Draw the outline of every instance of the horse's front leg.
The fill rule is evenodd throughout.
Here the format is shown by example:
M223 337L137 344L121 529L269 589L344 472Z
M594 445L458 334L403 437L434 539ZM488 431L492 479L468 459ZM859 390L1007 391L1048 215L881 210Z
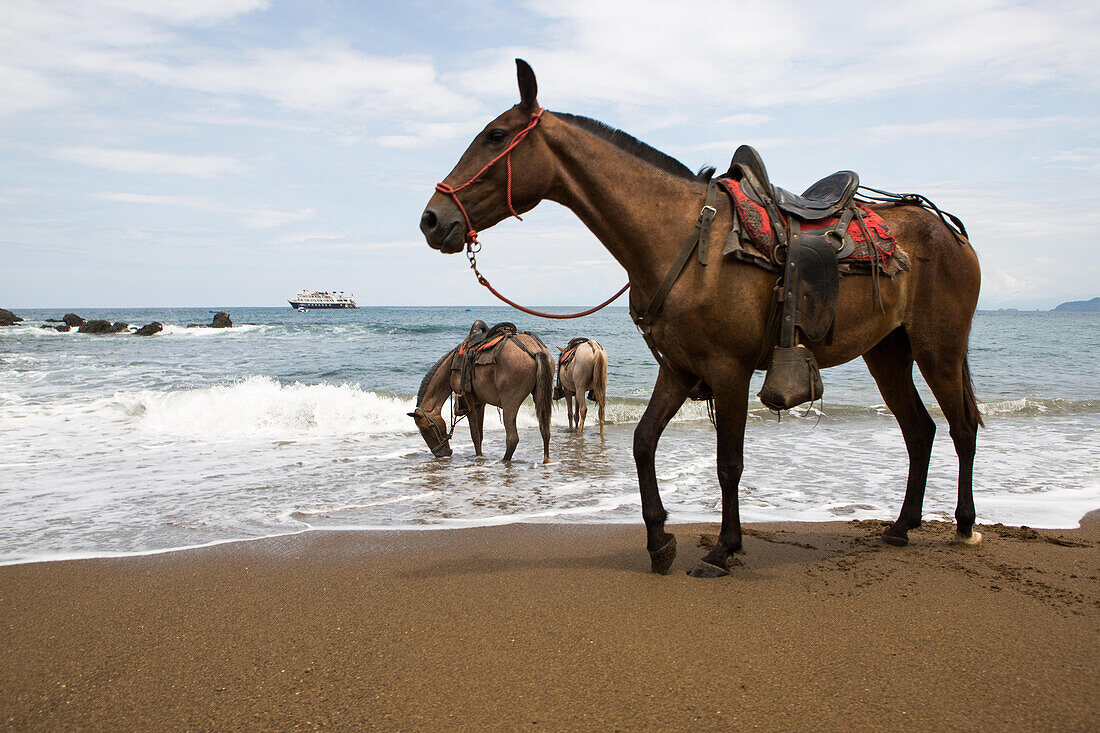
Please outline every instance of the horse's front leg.
M519 405L507 406L503 408L503 420L506 431L506 451L502 461L507 463L511 460L519 441L517 425L517 417Z
M722 522L717 544L696 566L689 574L694 577L710 578L729 575L729 557L742 548L742 537L739 513L738 488L743 469L743 451L747 412L747 395L751 369L723 381L720 386L715 388L715 417L717 437L717 472L722 494Z
M485 403L477 403L468 414L468 418L471 438L475 451L475 455L479 457L483 455L482 449Z
M656 478L654 457L658 441L667 424L676 413L687 397L690 388L674 374L662 366L659 372L650 401L635 430L633 448L639 480L643 516L647 533L647 548L651 556L651 570L656 573L664 574L668 572L675 558L676 546L674 535L663 531L667 516L660 497Z

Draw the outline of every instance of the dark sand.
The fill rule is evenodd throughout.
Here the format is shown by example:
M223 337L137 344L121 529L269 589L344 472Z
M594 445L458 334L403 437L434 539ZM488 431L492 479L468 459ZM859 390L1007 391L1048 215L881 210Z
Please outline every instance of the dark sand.
M7 728L38 730L421 729L738 730L742 729L1097 730L1100 722L1100 515L1093 513L1080 530L1034 531L991 526L980 549L949 547L950 527L932 522L914 533L909 548L892 548L879 543L880 522L752 525L742 563L728 579L696 580L683 574L705 551L696 542L715 526L678 526L680 555L670 577L650 575L641 526L520 525L466 530L411 532L322 532L145 557L0 566L0 719Z

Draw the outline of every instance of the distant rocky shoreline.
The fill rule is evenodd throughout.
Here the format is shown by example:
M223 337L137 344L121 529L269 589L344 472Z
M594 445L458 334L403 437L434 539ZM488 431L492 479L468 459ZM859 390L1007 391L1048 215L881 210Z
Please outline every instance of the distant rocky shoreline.
M87 320L74 313L68 313L60 319L47 319L41 328L55 330L59 332L68 332L75 328L78 333L97 335L127 333L138 336L151 336L163 330L163 324L155 321L130 331L130 324L123 322L113 322L103 319ZM213 316L212 324L189 324L187 328L229 328L233 326L230 314L220 311ZM14 325L25 320L8 310L0 308L0 327Z
M1100 297L1096 297L1086 301L1072 301L1063 303L1052 309L1055 311L1088 312L1100 312Z

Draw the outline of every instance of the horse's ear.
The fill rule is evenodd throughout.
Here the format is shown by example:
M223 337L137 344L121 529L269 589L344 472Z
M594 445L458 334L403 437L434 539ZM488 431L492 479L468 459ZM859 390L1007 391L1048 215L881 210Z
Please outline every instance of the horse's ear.
M516 58L517 73L517 77L521 100L520 107L526 111L534 111L538 109L537 99L537 83L535 75L530 65L522 59Z
M555 347L557 348L559 352L564 352L564 349L561 347Z
M418 415L414 412L408 412L407 415L415 419L417 416Z

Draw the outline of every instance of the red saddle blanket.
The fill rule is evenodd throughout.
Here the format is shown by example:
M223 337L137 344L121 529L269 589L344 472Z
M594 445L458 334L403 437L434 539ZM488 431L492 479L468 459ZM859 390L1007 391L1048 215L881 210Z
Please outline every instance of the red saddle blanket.
M488 350L512 334L502 334L475 345L469 349L472 353L481 353ZM469 345L467 341L463 341L458 348L458 355L465 355Z
M847 236L855 242L854 250L839 261L842 273L857 271L868 272L873 264L890 275L909 268L908 258L898 245L882 217L862 204L856 203L864 228L854 216L847 228ZM722 179L720 183L730 197L736 211L741 227L741 249L747 260L764 260L774 268L775 262L775 233L767 210L748 197L737 181ZM803 232L813 232L834 227L839 222L839 216L813 222L798 220Z

